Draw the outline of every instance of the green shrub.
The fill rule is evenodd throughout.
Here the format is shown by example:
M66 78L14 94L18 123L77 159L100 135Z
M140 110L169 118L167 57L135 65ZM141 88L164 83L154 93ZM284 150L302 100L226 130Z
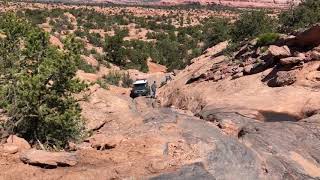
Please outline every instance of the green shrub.
M304 0L297 7L294 7L280 14L280 23L282 24L281 31L286 32L292 31L292 30L305 27L320 22L320 1L318 0Z
M94 48L93 47L90 51L90 53L94 55L97 54L97 50Z
M96 73L97 71L97 69L83 60L82 59L78 61L77 65L78 69L82 70L87 73Z
M258 47L259 45L259 47L268 45L272 44L278 40L280 36L278 33L264 33L266 34L262 34L258 36L257 45Z
M89 33L87 36L87 38L89 42L90 43L96 46L101 47L102 45L102 43L101 38L102 38L100 34L98 33Z
M48 147L57 148L63 148L67 146L68 141L79 139L83 133L84 125L80 114L81 110L79 105L72 95L79 92L86 87L83 83L80 83L78 79L74 78L77 69L76 64L80 56L73 51L66 50L65 52L60 51L49 44L48 36L45 32L10 13L7 13L0 16L0 31L5 32L6 38L0 40L0 78L0 108L5 109L10 119L6 122L5 127L10 133L15 133L24 138L28 141L33 144L40 142ZM23 43L24 48L20 48Z
M236 52L241 46L239 42L230 42L227 47L223 52L223 54L229 57L232 57L234 52Z
M122 33L119 33L114 36L110 37L111 36L107 36L105 39L104 50L107 54L106 53L107 60L119 66L124 67L125 67L126 63L126 62L125 56L126 50L123 46L124 43L123 38L125 37L120 34Z
M230 39L231 37L231 26L228 21L227 19L223 19L215 18L216 19L212 19L205 23L204 28L206 33L205 36L205 48L208 48L216 44Z
M109 89L108 85L104 80L98 79L96 83L102 88L108 90Z
M85 37L87 33L83 30L79 29L78 29L74 31L74 34L79 37L84 38Z
M119 84L122 78L122 74L120 72L116 71L112 71L107 74L109 75L105 75L103 78L104 81L108 84L112 85L119 86Z
M48 15L46 11L37 9L29 10L31 9L26 9L25 11L25 15L30 22L36 25L41 24L46 22L46 18Z
M129 73L122 73L118 71L111 71L106 75L101 78L103 79L99 79L97 82L102 88L107 89L108 89L107 84L118 86L121 86L125 88L128 88L132 86L133 81L130 77Z
M231 34L232 36L232 40L235 41L243 41L243 40L252 38L256 37L261 34L274 32L276 29L278 25L277 24L277 20L267 15L266 12L262 11L249 11L251 12L246 12L240 15L239 19L234 23L234 26Z
M129 73L124 73L122 76L122 87L127 88L131 87L133 83L133 81L130 77Z

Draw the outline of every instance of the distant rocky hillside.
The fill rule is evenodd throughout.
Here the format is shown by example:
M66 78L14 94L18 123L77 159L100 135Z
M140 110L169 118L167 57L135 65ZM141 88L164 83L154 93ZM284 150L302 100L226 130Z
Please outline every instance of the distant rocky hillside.
M124 4L135 4L156 5L173 5L190 4L195 3L204 5L211 4L217 4L226 6L237 7L253 7L274 8L286 8L297 4L302 1L300 0L91 0L93 1L85 0L52 0L49 2L66 2L87 3L103 3ZM46 0L41 0L44 1L48 1Z

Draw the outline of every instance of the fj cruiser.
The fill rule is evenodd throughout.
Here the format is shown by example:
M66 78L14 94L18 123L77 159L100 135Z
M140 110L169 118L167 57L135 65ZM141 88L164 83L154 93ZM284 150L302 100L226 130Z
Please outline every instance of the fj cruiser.
M150 89L148 83L148 81L144 79L142 80L138 80L133 83L133 87L130 94L130 97L135 98L141 96L146 96L150 95Z

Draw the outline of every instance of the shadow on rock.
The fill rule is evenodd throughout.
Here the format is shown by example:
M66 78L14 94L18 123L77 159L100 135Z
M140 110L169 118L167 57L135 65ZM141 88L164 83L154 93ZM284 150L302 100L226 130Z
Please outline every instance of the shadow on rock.
M257 119L262 120L265 122L275 122L288 121L295 122L301 119L300 118L300 117L286 113L282 112L266 111L260 111L258 112L262 115L260 116L258 116Z

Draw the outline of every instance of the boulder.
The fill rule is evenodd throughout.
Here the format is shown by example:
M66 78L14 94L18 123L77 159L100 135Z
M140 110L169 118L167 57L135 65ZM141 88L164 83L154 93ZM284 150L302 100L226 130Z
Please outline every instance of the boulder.
M10 135L7 140L6 143L6 144L10 145L14 145L18 147L20 152L27 150L31 148L30 144L24 139L19 137L15 135Z
M262 72L267 69L267 68L271 66L272 63L270 62L265 63L267 62L257 62L259 63L252 64L252 69L251 67L250 73L247 74L254 74Z
M246 74L250 74L250 73L254 66L251 64L244 67L244 73Z
M284 46L280 47L278 46L273 45L269 46L268 50L271 55L276 57L283 58L291 56L291 53L289 48L287 47L289 46Z
M109 137L103 134L96 134L94 135L88 139L87 140L91 145L91 147L96 149L99 150L106 150L114 148L124 139L124 137L120 135L112 136L114 137Z
M217 81L222 79L222 74L220 73L215 73L211 79L214 81Z
M240 49L238 49L240 50L234 53L234 58L237 59L238 59L244 55L242 54L248 53L250 50L250 48L248 44L243 45Z
M77 163L77 158L75 154L74 153L62 152L49 152L41 150L31 149L27 151L26 151L20 155L20 160L25 163L28 164L42 167L47 168L55 168L59 166L75 166Z
M242 67L237 67L234 71L234 73L240 73L244 71L244 68Z
M0 152L11 154L14 154L18 152L19 151L19 147L15 145L11 144L5 144L0 147Z
M295 72L285 71L280 71L276 73L276 77L271 80L268 82L268 86L273 87L278 87L287 86L292 84L296 82L297 78Z
M242 72L240 72L232 76L232 79L236 79L244 76L244 73Z
M288 58L284 58L280 59L280 64L283 65L288 65L297 64L304 61L306 58L304 57L286 57Z
M315 50L311 50L313 51L310 51L309 55L311 60L320 60L320 52Z
M292 46L304 48L309 47L315 47L319 45L320 43L320 24L316 24L311 27L303 31L297 33L296 38L288 39L289 40L285 43L289 45L287 46Z
M306 54L304 53L299 52L295 52L294 55L296 57L298 57L306 59Z

